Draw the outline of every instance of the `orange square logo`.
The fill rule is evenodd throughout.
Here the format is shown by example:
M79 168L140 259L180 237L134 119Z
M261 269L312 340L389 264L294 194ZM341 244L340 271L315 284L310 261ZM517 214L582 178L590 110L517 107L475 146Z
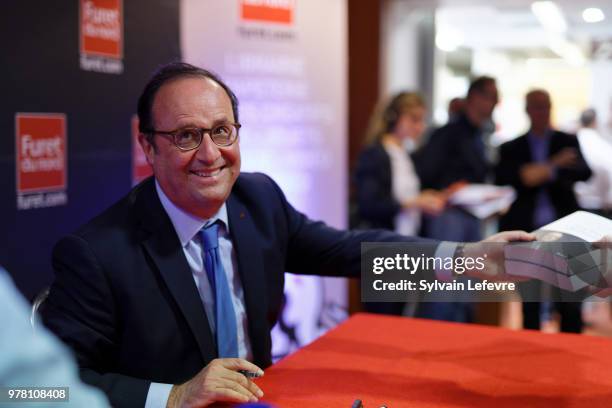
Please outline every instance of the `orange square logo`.
M135 185L143 180L153 174L152 168L147 161L146 156L141 147L138 141L138 136L139 132L138 128L139 124L138 118L135 114L131 119L132 147L132 184Z
M247 21L251 20L256 21L268 22L286 24L291 24L293 21L295 5L295 0L241 0L241 19Z
M122 0L80 0L80 50L82 54L95 55L120 59L123 53L123 21Z
M16 113L16 159L17 193L26 193L50 191L65 190L67 177L67 157L66 116L61 114Z

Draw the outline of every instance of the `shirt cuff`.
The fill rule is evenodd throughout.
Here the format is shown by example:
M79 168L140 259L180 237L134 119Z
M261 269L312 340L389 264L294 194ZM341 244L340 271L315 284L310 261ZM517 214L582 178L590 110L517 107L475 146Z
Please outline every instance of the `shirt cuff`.
M448 257L453 258L459 242L442 241L438 246L435 253L435 258L440 259L444 259ZM451 281L453 274L453 268L445 268L444 267L435 270L435 275L438 280L445 281ZM446 262L441 262L442 267Z
M168 384L151 382L148 392L144 408L165 408L173 385L172 384Z

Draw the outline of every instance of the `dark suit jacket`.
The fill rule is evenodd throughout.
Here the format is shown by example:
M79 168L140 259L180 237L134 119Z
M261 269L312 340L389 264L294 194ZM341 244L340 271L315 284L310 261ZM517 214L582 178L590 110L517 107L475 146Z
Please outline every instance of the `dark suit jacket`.
M60 240L52 253L56 278L42 313L46 325L75 351L84 381L104 389L115 407L144 407L150 381L177 384L190 379L216 356L216 347L204 309L177 235L157 196L153 179L148 179L136 187L124 198L74 233ZM271 330L281 310L285 270L294 273L342 276L358 276L360 271L360 241L413 241L417 238L403 238L385 231L350 232L333 229L320 222L313 222L290 205L277 185L265 175L241 173L227 202L231 237L237 257L238 272L242 282L254 363L264 368L271 364Z
M525 186L520 179L519 170L523 165L533 162L531 151L526 134L503 144L500 148L499 162L496 168L496 184L513 186L517 192L517 198L509 210L500 220L500 230L522 229L528 231L532 231L538 227L533 222L536 200L539 193L543 190L548 194L556 212L556 217L559 218L569 214L579 209L573 189L574 182L586 180L590 177L591 171L580 153L578 141L575 136L555 130L551 136L548 157L552 156L567 147L575 148L579 154L578 164L571 168L558 168L555 179L542 186L532 187Z
M457 120L449 123L433 132L425 145L413 154L413 161L423 189L431 188L441 190L446 188L455 182L463 180L472 183L484 183L490 169L485 155L484 144L480 130L470 122L466 115L461 115Z
M357 208L360 221L365 225L376 228L394 229L394 218L401 209L401 205L392 197L392 176L390 159L382 144L378 142L369 146L362 151L358 159L354 175L354 181L356 190Z

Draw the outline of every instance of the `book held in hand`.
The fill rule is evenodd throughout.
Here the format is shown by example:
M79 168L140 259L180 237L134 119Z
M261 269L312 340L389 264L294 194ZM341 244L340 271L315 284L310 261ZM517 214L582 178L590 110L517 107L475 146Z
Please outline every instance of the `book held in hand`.
M542 227L533 233L537 236L537 241L509 243L505 248L505 270L510 275L525 277L540 280L570 292L575 292L588 287L612 287L612 277L608 265L612 265L612 243L607 246L599 241L606 235L612 236L612 220L588 212L578 211Z

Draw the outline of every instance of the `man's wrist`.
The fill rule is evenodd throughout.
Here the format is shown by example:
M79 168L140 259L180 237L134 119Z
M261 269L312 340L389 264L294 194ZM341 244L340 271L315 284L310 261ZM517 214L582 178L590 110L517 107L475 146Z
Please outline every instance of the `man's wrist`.
M181 406L181 401L183 392L182 385L174 385L171 390L168 398L166 408L176 408Z
M466 246L467 244L463 242L459 242L457 245L453 256L454 260L461 258L465 258L466 256ZM459 274L453 270L453 276L457 276L468 275L469 271L467 270L463 273Z
M463 258L465 255L465 250L466 244L461 242L456 245L455 251L453 255L453 258Z
M479 257L482 250L481 244L477 243L469 243L464 242L458 243L454 255L454 259L461 258L475 258ZM455 275L470 277L479 277L480 270L479 270L474 267L466 267L465 272L459 274L455 272Z

